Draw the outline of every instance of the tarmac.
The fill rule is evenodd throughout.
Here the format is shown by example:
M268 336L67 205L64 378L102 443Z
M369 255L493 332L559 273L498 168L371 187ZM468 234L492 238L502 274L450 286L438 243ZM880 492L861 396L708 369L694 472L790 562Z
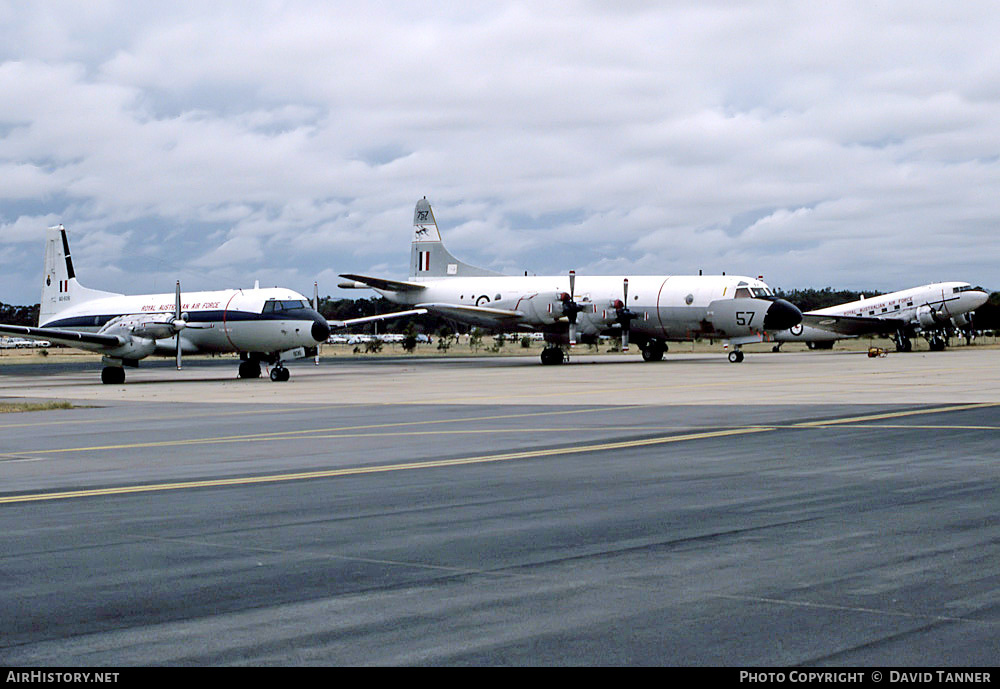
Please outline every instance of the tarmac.
M928 667L992 666L1000 654L1000 349L962 348L869 358L864 352L760 352L732 365L721 352L671 353L654 365L634 355L575 355L563 366L541 366L536 357L334 358L292 364L290 381L238 380L233 360L190 361L178 372L169 361L129 371L126 385L101 385L98 364L88 361L0 365L0 401L69 400L75 408L0 414L0 620L0 661L9 666L278 665L570 665Z

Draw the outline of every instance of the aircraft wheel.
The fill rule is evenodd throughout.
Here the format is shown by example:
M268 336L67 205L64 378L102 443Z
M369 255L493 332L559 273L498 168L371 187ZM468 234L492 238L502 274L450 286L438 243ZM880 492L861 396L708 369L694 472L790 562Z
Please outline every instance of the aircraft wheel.
M261 369L258 362L250 360L245 360L240 363L239 368L239 372L238 374L240 378L259 378L261 374Z
M644 361L649 362L657 362L662 360L665 350L665 346L652 342L648 342L642 349L642 356Z
M545 365L554 365L563 363L564 359L564 355L562 349L558 347L546 347L541 354L541 362Z
M912 349L912 341L908 338L902 338L896 342L896 348L898 352L910 352Z
M740 350L734 350L729 353L728 358L731 363L741 363L744 359L744 353Z
M290 375L289 370L282 366L276 366L270 370L270 377L273 382L284 382L289 380Z
M938 337L934 337L929 341L930 351L943 351L945 348L945 339Z
M123 384L125 381L125 373L124 368L108 366L102 369L101 378L103 384Z

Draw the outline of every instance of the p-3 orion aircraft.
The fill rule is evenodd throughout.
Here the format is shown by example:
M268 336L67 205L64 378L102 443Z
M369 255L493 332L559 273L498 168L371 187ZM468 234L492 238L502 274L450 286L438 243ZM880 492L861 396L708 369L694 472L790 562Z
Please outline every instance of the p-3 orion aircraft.
M761 341L761 334L786 330L801 322L802 313L789 302L777 298L763 280L739 276L577 276L574 271L562 276L508 276L460 262L444 247L431 207L426 198L416 202L409 279L404 281L344 273L341 288L371 288L395 303L421 308L459 322L502 332L519 331L542 332L548 345L541 354L542 364L562 363L565 355L560 345L595 341L600 334L620 334L626 352L630 336L639 343L645 361L661 361L669 341L688 341L698 337L721 339L733 346L728 359L735 363L743 360L742 344Z
M179 281L174 294L127 295L90 289L80 284L75 275L65 228L61 225L47 230L44 273L38 327L0 324L0 333L43 340L103 354L102 382L109 384L125 383L124 366L138 367L138 361L152 355L174 355L180 369L182 354L213 353L239 353L242 360L239 367L239 378L258 378L261 374L261 362L271 364L271 381L288 381L289 373L282 362L316 354L317 345L327 340L332 327L343 327L384 318L425 312L418 310L328 323L317 311L318 293L312 306L304 296L292 290L280 287L191 292L182 296Z

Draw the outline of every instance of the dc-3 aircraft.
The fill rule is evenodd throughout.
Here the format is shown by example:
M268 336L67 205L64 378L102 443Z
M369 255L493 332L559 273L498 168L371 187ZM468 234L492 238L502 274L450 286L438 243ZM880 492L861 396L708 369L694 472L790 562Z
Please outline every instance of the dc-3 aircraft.
M182 298L179 281L174 294L125 295L86 288L77 281L65 229L62 225L47 230L44 280L40 304L39 327L0 325L0 333L43 340L103 354L102 383L124 384L124 366L138 367L138 361L152 355L174 355L180 369L182 354L240 352L239 378L258 378L261 374L261 362L271 363L270 377L273 382L288 381L289 373L282 362L316 354L317 345L327 339L332 327L345 327L383 318L426 313L422 309L329 323L317 312L318 290L311 307L305 296L284 287L192 292Z
M459 322L503 332L517 331L542 332L548 345L541 354L542 364L559 364L565 359L561 344L594 341L601 334L621 334L623 347L627 352L630 333L639 344L645 361L661 361L669 341L687 341L699 336L727 340L733 347L728 359L735 363L743 360L742 344L760 341L761 333L786 330L801 322L801 311L787 301L777 298L762 280L738 276L578 276L572 271L562 276L507 276L460 262L444 247L430 204L423 198L415 206L409 280L403 281L343 273L342 288L371 288L395 303L421 308Z
M967 329L971 324L971 313L989 299L985 289L965 282L934 283L804 313L802 323L773 335L772 340L778 343L800 341L807 342L810 348L830 348L837 339L867 335L887 335L893 337L898 352L911 352L913 338L923 335L932 351L942 351L947 344L949 329Z

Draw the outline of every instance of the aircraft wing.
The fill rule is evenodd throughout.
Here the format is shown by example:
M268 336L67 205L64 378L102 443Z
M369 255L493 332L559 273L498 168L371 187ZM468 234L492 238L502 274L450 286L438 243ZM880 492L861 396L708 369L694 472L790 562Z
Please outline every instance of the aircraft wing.
M489 307L444 303L423 303L416 306L441 315L465 322L488 327L510 324L523 318L524 312Z
M0 324L0 333L38 340L47 340L51 342L89 351L99 352L120 347L126 342L125 338L117 335L109 335L78 331Z
M341 283L337 286L345 288L369 287L389 291L404 292L425 290L427 286L417 282L397 281L373 277L351 274L342 274L339 276L354 281L353 283Z
M421 308L416 309L383 314L378 314L371 316L345 320L341 321L327 321L331 328L344 328L374 321L426 314L428 310Z
M808 312L803 314L802 324L844 335L863 335L870 334L891 333L905 326L906 322L900 319L822 314Z

